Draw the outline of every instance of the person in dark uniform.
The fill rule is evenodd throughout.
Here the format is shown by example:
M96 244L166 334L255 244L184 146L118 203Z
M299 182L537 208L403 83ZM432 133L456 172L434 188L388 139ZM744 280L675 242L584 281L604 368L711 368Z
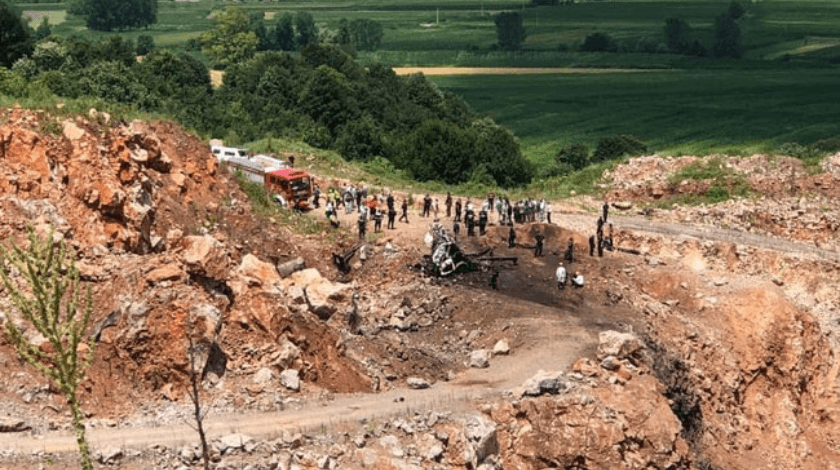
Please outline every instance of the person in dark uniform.
M600 217L599 217L597 221L597 226L596 230L597 236L599 239L603 238L603 231L604 219Z
M320 206L319 199L320 201L321 192L319 187L315 186L313 190L313 204L314 208L319 208Z
M386 200L389 210L393 210L394 209L395 201L393 195L389 193L387 198Z
M407 198L403 198L402 205L401 204L402 213L399 219L399 221L403 221L403 220L407 223L409 223L407 209L408 211L408 205Z
M499 274L500 272L498 268L496 268L490 280L490 285L493 290L498 290L498 280Z
M395 229L394 224L396 216L396 211L392 203L388 208L388 219L387 228L390 229Z
M589 247L589 256L592 257L594 256L595 244L595 237L596 236L592 235L588 237Z
M568 243L566 250L564 254L564 259L570 264L574 262L574 240L571 238L569 238Z
M509 222L510 227L508 237L508 247L511 248L515 247L516 241L516 233L514 229L513 224L512 222Z
M432 200L429 194L427 193L424 198L423 201L423 206L422 217L427 217L429 216L432 203Z
M460 231L460 224L456 219L453 223L453 232L455 236L459 235Z
M465 217L467 228L467 236L475 236L474 225L475 227L474 215L472 211L468 211L465 213Z
M361 206L358 219L358 223L359 241L365 241L367 219L366 214L367 209Z
M446 216L447 218L451 217L451 212L453 200L452 202L451 192L447 192L446 198L445 200L446 212Z
M455 220L459 222L461 221L462 204L460 199L459 197L455 203Z
M535 236L536 243L535 247L534 256L537 257L543 256L543 244L545 237L545 236L538 232Z
M513 212L513 208L511 204L510 203L509 199L506 198L506 203L507 219L511 225L513 224L513 220L512 216Z
M603 222L606 223L608 218L609 206L607 202L605 201L602 207L602 214Z
M485 233L485 229L487 224L488 218L488 213L483 208L479 213L479 222L478 220L479 228L479 235L483 236Z

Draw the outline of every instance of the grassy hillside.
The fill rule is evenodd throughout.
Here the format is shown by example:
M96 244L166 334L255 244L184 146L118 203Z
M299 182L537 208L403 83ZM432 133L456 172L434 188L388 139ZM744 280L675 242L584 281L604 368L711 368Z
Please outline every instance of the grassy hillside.
M669 153L708 153L714 151L741 153L772 150L780 143L791 141L810 143L821 138L840 135L840 123L837 103L840 98L840 69L717 71L667 71L631 74L563 75L447 76L431 77L441 88L461 95L477 111L488 114L500 123L509 127L522 139L523 150L531 160L538 162L549 160L564 144L581 142L593 147L599 138L619 134L632 134L646 141L652 148Z

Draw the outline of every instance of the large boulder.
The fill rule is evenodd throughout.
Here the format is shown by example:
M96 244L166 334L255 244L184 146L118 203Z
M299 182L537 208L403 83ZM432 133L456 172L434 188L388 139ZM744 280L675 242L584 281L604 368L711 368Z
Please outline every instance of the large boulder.
M183 259L189 273L203 276L215 279L226 279L230 270L231 259L226 247L220 242L211 236L206 235L204 236L191 236L185 237L183 242L184 246Z
M499 450L499 445L497 437L497 429L495 424L491 421L482 416L474 415L467 418L464 430L465 436L468 442L472 443L473 448L476 461L473 466L474 468L484 462L489 456L498 454Z
M339 307L349 303L353 291L352 284L334 283L322 277L317 269L309 268L294 273L285 280L286 290L292 298L294 303L306 303L311 311L323 320L327 320L337 311Z
M555 395L568 388L568 384L564 379L564 373L560 371L547 372L540 369L534 376L529 379L521 386L513 390L513 395L518 397L527 396L539 396L545 394L550 394Z
M623 359L634 354L639 351L644 347L639 339L635 335L608 330L604 331L599 334L599 342L597 355L600 360L608 356L613 356L618 359Z
M305 269L306 264L304 259L301 256L296 258L282 263L278 263L277 268L278 273L281 277L285 278L298 271Z
M469 357L468 366L474 368L485 368L489 367L490 363L490 352L485 349L479 349L471 352Z
M294 391L300 391L300 380L299 371L292 369L288 369L281 372L280 377L280 383L287 389Z
M254 285L269 286L277 284L280 280L280 276L275 267L270 263L264 262L260 260L252 254L248 254L243 257L242 261L237 269L237 274L245 279L249 285Z

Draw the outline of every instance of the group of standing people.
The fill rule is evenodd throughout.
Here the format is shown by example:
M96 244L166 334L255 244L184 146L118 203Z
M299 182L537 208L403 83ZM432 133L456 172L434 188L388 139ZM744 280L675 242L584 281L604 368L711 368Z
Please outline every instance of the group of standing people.
M612 223L607 223L607 221L609 210L609 205L605 202L602 207L602 214L598 219L596 223L596 231L595 235L591 235L588 240L589 242L589 253L590 257L594 256L596 249L599 257L603 257L604 250L613 251L614 249L613 238L613 227ZM608 236L604 237L604 226L608 224Z
M338 208L343 204L346 214L358 213L358 232L359 240L364 240L367 232L367 224L369 220L374 222L374 233L380 232L383 219L387 218L387 229L395 229L395 222L397 214L396 200L392 193L383 193L372 195L368 194L367 186L359 188L349 185L342 188L330 187L327 193L326 217L334 227L339 227L338 214ZM408 223L408 198L403 196L400 208L402 213L398 220ZM320 196L320 190L316 187L312 194L316 199L314 207L319 207L317 200Z

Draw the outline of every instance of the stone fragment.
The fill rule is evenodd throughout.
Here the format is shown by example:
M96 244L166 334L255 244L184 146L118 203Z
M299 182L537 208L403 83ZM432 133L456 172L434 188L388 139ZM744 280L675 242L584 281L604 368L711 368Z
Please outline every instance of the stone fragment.
M470 353L468 365L473 368L485 368L489 367L490 363L489 364L490 355L489 351L484 349L476 350Z
M644 347L637 337L628 333L622 333L615 331L609 330L599 333L598 358L602 359L608 356L614 356L618 359L623 359L632 355Z
M508 355L510 351L509 345L506 339L500 339L493 347L493 356L500 355Z
M424 379L416 377L409 377L406 381L409 388L414 389L425 389L430 387L429 382Z
M281 372L280 377L280 383L286 388L293 391L300 391L300 382L299 371L292 369L288 369Z

